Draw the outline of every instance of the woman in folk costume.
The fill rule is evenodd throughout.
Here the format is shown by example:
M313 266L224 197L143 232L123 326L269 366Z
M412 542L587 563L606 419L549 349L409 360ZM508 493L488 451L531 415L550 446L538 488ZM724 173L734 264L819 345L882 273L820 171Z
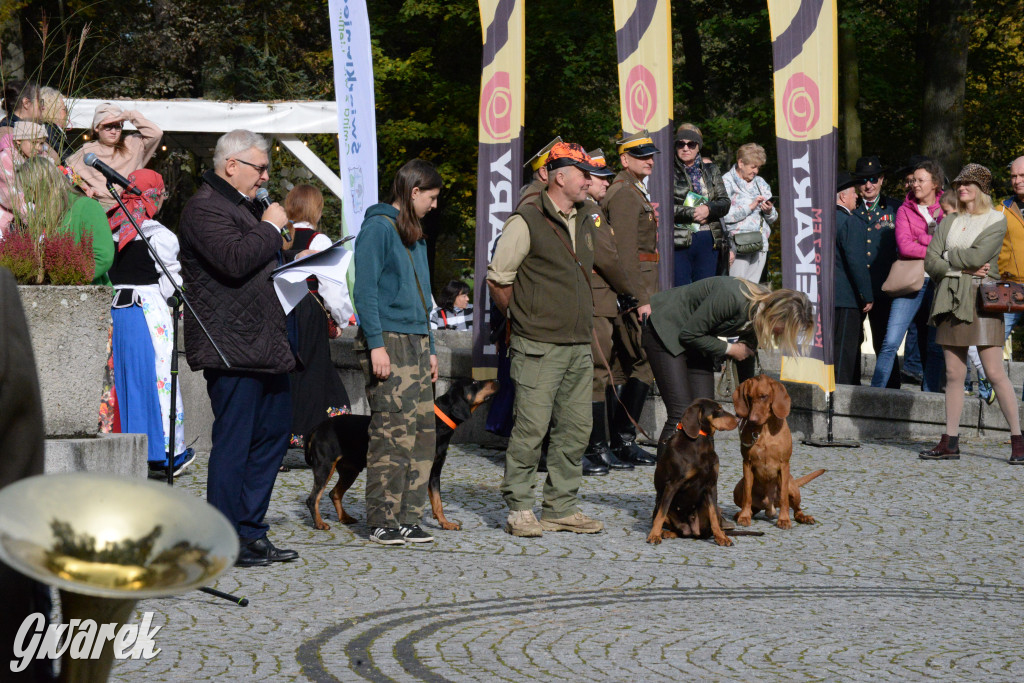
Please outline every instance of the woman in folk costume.
M166 468L169 443L170 395L173 319L167 300L174 292L174 288L123 210L119 208L109 217L117 250L109 275L116 291L112 305L114 378L123 433L147 433L149 438L148 457L150 469L159 472ZM176 284L181 284L178 240L170 230L154 219L167 196L161 175L149 169L140 169L129 175L128 179L141 195L123 191L122 199L130 214L155 250ZM185 448L184 415L180 392L176 398L175 423L175 467L179 472L192 462L195 453Z

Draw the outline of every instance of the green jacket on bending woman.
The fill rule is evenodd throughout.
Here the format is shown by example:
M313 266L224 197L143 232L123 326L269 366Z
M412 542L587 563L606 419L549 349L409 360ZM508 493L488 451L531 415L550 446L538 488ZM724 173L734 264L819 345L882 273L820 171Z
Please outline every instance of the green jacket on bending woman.
M718 337L737 337L752 349L757 349L757 338L750 320L751 301L745 296L746 287L740 279L727 276L717 276L697 281L692 284L663 291L651 297L652 312L649 320L668 351L675 355L694 350L713 359L725 356L729 344Z

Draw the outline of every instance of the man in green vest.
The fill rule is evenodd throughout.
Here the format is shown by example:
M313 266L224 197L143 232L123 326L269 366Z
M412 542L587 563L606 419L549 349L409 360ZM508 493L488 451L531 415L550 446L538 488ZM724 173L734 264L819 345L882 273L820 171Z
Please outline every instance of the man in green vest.
M657 150L647 130L624 136L616 144L623 170L613 180L601 205L615 229L615 239L620 260L629 280L632 292L641 304L635 311L616 318L614 334L615 387L608 392L612 451L619 460L635 465L654 466L657 458L637 445L634 421L638 421L654 378L641 345L639 331L645 317L650 314L650 297L658 291L658 263L657 238L658 218L643 180L652 173ZM611 394L612 390L618 393L618 400Z
M594 257L593 220L582 208L594 166L579 144L555 143L547 158L548 182L538 201L525 204L505 222L488 270L487 280L491 298L511 319L511 376L515 386L515 421L507 448L502 494L510 512L505 529L514 536L535 537L546 531L601 532L603 524L582 514L577 493L582 480L582 457L592 426L589 404L593 371L591 348L593 306L589 281ZM550 425L551 433L541 519L537 520L532 510L541 445Z

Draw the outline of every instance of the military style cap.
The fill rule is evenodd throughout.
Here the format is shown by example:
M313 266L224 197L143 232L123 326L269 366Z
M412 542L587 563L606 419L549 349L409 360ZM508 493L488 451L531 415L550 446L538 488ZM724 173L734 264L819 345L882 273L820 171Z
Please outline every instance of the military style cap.
M546 164L549 170L554 170L568 166L574 166L587 173L593 173L599 169L591 163L591 160L581 146L575 143L558 142L553 146L548 155Z
M615 172L607 166L607 162L605 158L605 155L601 147L587 153L591 160L591 164L598 170L590 172L594 175L601 177L615 177Z
M545 165L548 159L548 154L555 145L562 142L561 136L557 136L546 145L524 164L524 168L528 168L532 171L537 171Z
M628 135L624 133L621 139L616 142L618 154L627 153L634 157L641 158L647 157L659 152L647 130L642 131Z

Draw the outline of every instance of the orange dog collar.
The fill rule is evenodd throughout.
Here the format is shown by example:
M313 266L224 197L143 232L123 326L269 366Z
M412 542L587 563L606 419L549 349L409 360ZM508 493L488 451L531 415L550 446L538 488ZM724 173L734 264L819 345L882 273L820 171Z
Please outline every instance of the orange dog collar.
M700 436L709 436L709 434L702 429L698 432ZM683 429L682 424L680 421L676 426L676 430L681 430Z
M449 427L454 430L457 426L455 422L449 417L435 404L434 409L435 415L444 423Z

